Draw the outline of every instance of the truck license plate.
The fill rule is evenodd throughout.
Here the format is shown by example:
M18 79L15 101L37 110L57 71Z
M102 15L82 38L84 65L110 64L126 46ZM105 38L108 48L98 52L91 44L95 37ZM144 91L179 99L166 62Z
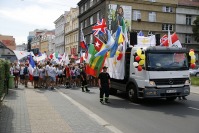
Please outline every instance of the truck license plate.
M166 90L166 93L176 93L178 91L176 90Z

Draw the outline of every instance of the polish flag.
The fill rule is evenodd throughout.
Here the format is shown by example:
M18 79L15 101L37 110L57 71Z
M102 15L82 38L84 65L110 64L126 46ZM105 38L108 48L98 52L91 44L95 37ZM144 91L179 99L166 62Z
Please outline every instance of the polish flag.
M176 33L173 33L171 36L171 42L173 42L169 44L169 39L168 39L162 43L162 46L171 47L182 47L181 43L180 42Z
M35 65L35 63L31 55L30 54L29 62L29 66L28 71L29 69L29 77L32 82L33 79L33 72Z
M81 35L80 42L80 46L84 49L88 49L88 48L85 41L84 35L82 29L81 30Z

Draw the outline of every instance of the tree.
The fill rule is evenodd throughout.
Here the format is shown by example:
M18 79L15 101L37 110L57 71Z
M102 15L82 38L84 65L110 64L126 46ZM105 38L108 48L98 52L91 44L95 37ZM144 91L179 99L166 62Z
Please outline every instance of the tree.
M194 24L192 28L193 34L195 41L199 42L199 16L197 16L196 20L194 20L193 24Z

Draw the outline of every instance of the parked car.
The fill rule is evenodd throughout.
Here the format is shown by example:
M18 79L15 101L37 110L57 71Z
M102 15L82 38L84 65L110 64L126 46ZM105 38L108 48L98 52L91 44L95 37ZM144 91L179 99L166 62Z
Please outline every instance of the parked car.
M195 76L199 77L199 68L195 69L189 69L190 74L191 76Z

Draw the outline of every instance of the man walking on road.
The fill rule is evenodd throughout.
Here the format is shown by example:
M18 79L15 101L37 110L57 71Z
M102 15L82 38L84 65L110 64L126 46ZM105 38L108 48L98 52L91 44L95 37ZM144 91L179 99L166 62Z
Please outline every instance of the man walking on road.
M80 73L82 85L81 88L82 86L82 92L84 92L84 88L85 88L87 93L88 92L91 90L88 90L87 85L87 77L85 72L85 68L83 66L82 69Z
M104 95L105 93L105 103L111 103L107 100L109 99L109 95L110 81L110 76L107 72L107 68L105 65L103 68L103 72L100 73L98 78L98 82L100 90L100 101L103 105L104 101L103 103Z

